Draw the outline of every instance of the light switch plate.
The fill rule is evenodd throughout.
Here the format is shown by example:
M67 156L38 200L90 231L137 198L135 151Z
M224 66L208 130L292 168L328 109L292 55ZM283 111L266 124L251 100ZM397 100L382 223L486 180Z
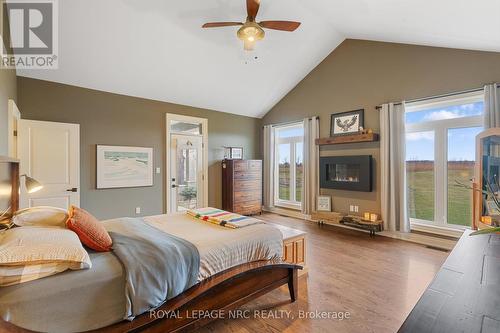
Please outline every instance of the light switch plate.
M156 170L156 174L160 174L161 170L160 167L157 167Z
M135 213L138 214L142 213L141 212L141 207L136 207L135 209Z

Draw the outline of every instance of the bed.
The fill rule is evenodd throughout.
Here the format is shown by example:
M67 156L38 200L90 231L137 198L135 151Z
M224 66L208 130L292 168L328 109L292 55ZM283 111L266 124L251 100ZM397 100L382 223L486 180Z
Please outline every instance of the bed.
M161 235L168 234L186 240L195 246L199 253L200 265L196 284L163 304L155 313L186 313L192 310L229 310L284 284L288 284L291 300L295 300L297 289L297 270L301 267L282 262L282 236L279 230L267 224L258 224L236 229L231 229L198 220L183 213L145 217L143 221ZM48 331L53 332L74 332L95 330L101 332L126 332L133 331L168 332L204 324L212 319L187 316L172 318L144 313L131 320L124 320L124 310L128 301L125 296L125 274L123 263L111 252L102 253L90 252L93 267L89 270L69 271L49 277L0 289L0 332ZM111 220L102 222L110 232L117 232L122 221Z

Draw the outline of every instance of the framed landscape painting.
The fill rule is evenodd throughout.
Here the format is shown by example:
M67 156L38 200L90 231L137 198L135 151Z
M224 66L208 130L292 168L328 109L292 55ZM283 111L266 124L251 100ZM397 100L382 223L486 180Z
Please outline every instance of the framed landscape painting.
M115 146L97 145L97 189L112 188L136 187L153 186L153 148L121 146Z

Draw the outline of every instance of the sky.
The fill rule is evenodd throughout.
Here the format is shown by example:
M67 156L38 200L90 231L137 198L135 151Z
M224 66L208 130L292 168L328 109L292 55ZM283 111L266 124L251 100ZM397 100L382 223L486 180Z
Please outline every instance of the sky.
M300 136L304 136L304 128L300 125L298 126L278 128L276 131L278 137L283 138L287 138ZM282 163L286 162L290 162L291 153L290 148L290 144L278 144L278 154L279 162ZM296 152L296 162L301 163L302 161L302 153L303 147L302 143L297 143Z
M475 161L475 136L484 129L481 127L474 127L470 128L448 129L448 147L447 151L448 157L448 161ZM415 112L408 112L406 115L406 124L440 120L479 115L483 114L484 102L477 102L463 105L432 109ZM417 133L408 133L406 136L406 160L434 160L434 132L419 132Z

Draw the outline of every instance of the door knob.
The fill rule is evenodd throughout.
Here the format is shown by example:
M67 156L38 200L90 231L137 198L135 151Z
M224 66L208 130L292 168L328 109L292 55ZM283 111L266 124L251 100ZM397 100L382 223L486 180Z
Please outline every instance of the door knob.
M171 186L172 188L176 188L178 186L176 184L172 184Z
M68 189L65 191L72 192L77 192L78 190L78 188L74 187L75 188Z

